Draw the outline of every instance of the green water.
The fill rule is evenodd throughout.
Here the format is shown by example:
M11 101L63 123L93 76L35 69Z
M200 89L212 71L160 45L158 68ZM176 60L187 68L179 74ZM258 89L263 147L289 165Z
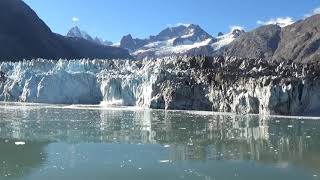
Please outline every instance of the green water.
M132 109L110 109L95 107L60 106L0 103L0 180L122 180L176 180L180 179L195 180L287 180L307 180L320 179L320 120L312 119L248 116L242 116L178 111L172 112Z

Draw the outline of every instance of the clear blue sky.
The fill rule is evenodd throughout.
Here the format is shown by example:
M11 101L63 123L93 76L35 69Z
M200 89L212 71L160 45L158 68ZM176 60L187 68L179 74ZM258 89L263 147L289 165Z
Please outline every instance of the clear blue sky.
M135 37L144 38L158 33L170 24L173 25L179 23L191 23L198 24L209 33L214 36L219 32L228 32L230 27L236 25L241 26L248 30L255 28L258 20L265 22L272 18L285 17L290 17L295 20L303 18L305 14L312 13L316 8L320 7L320 0L23 0L37 12L37 13L49 26L53 31L65 35L72 26L77 25L82 29L94 36L98 36L104 39L110 40L118 43L122 36L130 33ZM71 21L74 17L79 19L79 21Z

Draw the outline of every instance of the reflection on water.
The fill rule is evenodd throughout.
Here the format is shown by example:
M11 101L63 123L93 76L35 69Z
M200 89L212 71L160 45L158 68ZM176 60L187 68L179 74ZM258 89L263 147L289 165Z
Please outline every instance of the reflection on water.
M216 114L200 114L178 111L165 111L117 109L63 108L59 106L48 106L12 104L1 104L0 109L0 179L114 179L239 179L318 179L320 175L320 120L253 116L243 116ZM18 141L25 141L25 145L20 146L14 145Z
M27 173L33 168L37 168L38 167L43 163L46 156L44 149L44 148L47 144L46 143L36 142L31 142L22 147L17 147L12 141L5 139L0 139L0 153L1 151L0 160L0 176L4 177L7 176L17 177L22 176Z

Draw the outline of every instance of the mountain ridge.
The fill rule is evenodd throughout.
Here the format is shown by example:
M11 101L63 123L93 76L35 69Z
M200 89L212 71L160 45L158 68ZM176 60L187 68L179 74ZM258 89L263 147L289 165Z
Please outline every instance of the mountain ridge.
M104 46L98 46L88 41L84 41L77 39L72 39L53 33L51 30L38 16L27 4L20 0L0 0L0 7L0 59L7 61L17 61L25 59L41 58L50 59L57 59L64 58L68 59L87 58L132 58L127 51L123 49L117 49Z
M224 55L229 56L236 56L244 58L260 59L261 58L266 60L275 61L292 61L304 63L315 62L320 60L320 14L314 15L303 20L300 20L292 24L282 28L277 25L270 25L262 26L250 32L244 34L240 38L229 44L224 52Z
M120 42L120 47L128 50L131 54L133 56L138 59L149 57L153 58L166 56L173 55L203 55L210 56L216 53L220 54L223 48L228 44L241 35L245 31L238 29L236 29L229 33L225 34L220 33L218 37L214 37L209 34L198 25L192 24L187 25L181 25L174 27L168 27L163 30L157 35L151 36L145 39L133 38L130 34L123 37Z

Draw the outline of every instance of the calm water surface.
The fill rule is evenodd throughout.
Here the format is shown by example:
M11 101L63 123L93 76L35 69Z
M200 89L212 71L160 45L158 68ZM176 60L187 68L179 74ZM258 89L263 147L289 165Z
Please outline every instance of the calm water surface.
M29 104L16 104L0 103L0 180L7 180L107 180L250 180L313 180L320 179L320 120L312 119L226 115L220 114L176 111L160 111L132 109L105 109L96 107L57 106Z

